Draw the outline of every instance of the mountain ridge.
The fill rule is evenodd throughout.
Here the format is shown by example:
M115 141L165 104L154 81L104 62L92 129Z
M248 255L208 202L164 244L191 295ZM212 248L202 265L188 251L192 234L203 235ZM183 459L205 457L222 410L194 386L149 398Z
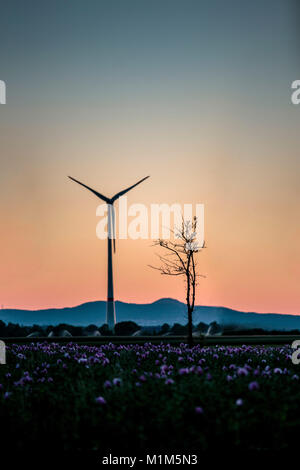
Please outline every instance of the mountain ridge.
M35 310L17 309L0 309L0 319L6 323L18 323L25 326L36 324L41 326L54 325L61 323L71 324L75 326L86 326L90 324L102 325L105 321L106 309L106 300L86 302L72 307L52 308ZM223 325L229 325L233 324L241 327L285 330L300 329L300 315L273 313L267 313L245 312L221 306L196 306L194 313L194 324L201 322L208 323L215 321ZM116 301L117 321L134 321L142 326L149 326L178 323L185 324L187 321L185 304L173 298L161 298L153 302L142 304Z

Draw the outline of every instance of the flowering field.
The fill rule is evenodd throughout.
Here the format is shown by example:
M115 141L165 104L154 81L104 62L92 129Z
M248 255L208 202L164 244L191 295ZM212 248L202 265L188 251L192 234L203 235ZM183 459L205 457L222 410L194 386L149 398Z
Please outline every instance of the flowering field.
M0 418L3 444L20 450L33 448L48 449L52 446L59 450L94 450L103 451L114 447L119 450L131 448L142 451L146 449L165 450L208 451L217 448L245 450L284 450L296 444L300 428L300 413L299 366L292 364L290 347L258 347L248 346L234 347L224 346L206 347L196 346L190 350L186 344L178 346L162 345L114 345L88 346L72 344L63 345L54 343L32 343L28 345L13 345L7 348L7 365L0 366Z

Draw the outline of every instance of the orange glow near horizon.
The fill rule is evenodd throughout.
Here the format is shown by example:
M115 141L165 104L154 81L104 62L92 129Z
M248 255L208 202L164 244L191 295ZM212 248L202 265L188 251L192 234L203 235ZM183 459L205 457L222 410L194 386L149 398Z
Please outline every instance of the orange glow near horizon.
M283 173L280 149L273 151L272 175L266 164L258 158L249 164L235 158L233 145L230 158L223 139L223 148L210 147L203 141L197 151L189 149L185 157L193 159L193 177L182 175L177 168L184 150L184 141L178 149L178 140L163 150L166 160L161 160L157 149L149 146L145 137L150 164L143 159L139 162L136 155L146 154L142 144L133 153L130 147L123 159L131 163L130 170L118 160L122 174L115 173L113 156L106 166L96 160L97 151L92 145L88 153L84 139L81 145L77 141L69 150L70 158L62 164L60 154L67 154L67 143L62 144L55 161L45 161L45 179L41 169L38 178L22 168L13 176L18 193L8 188L5 202L2 198L2 217L5 221L5 228L2 232L1 289L1 304L8 308L26 308L31 309L72 306L88 301L106 299L106 241L96 239L96 208L99 202L92 194L69 181L65 175L71 174L109 196L150 172L151 178L128 194L128 203L142 202L149 207L151 203L205 203L205 236L207 248L198 255L200 270L207 278L200 279L196 301L197 305L214 305L225 306L245 311L299 313L300 309L298 290L299 268L298 230L295 218L298 201L296 176ZM152 240L129 240L117 240L117 251L114 262L115 298L123 301L141 303L154 301L162 297L171 297L184 301L184 279L162 276L147 266L156 263L155 254L158 250L151 247ZM84 152L92 157L82 162L80 157ZM117 160L120 149L116 148L114 156ZM174 161L174 168L169 168L170 161ZM41 143L47 148L51 141ZM251 151L243 149L244 157ZM101 154L107 154L107 149L102 149Z

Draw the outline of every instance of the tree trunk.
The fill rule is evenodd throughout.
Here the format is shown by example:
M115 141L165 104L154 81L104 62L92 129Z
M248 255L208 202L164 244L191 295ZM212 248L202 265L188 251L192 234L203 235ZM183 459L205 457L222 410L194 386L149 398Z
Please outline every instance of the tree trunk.
M193 337L192 332L193 328L192 319L192 309L188 308L188 343L189 347L192 347L193 345Z

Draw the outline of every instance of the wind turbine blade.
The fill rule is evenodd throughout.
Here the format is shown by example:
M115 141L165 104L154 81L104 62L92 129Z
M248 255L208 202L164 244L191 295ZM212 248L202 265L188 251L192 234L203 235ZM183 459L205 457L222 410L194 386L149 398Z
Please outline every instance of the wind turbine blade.
M83 183L70 176L67 177L69 178L73 181L84 187L93 193L99 198L106 202L106 203L110 203L111 201L111 200L100 193L91 188Z
M112 222L112 228L113 244L114 254L116 251L116 235L115 218L115 208L112 204L111 206Z
M145 177L133 185L121 191L112 197L111 201L113 202L118 199L118 198L126 193L144 181L151 176L147 176Z

